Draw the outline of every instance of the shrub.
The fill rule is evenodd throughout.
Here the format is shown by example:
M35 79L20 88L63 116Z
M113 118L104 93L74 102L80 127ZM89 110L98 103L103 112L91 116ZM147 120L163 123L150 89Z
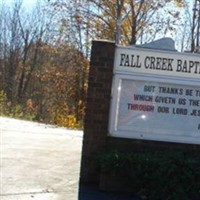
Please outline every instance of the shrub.
M190 155L183 152L171 151L163 151L161 152L151 152L129 153L111 152L104 154L100 155L99 159L102 171L107 174L109 179L109 174L126 177L127 181L133 193L142 197L145 199L164 200L196 200L200 199L200 155Z
M26 104L24 105L17 104L13 104L9 101L8 100L6 95L4 91L0 91L0 108L1 116L5 116L15 118L30 120L34 120L35 116L36 116L36 112L34 108L33 107L31 99L27 100Z
M82 125L79 123L78 123L76 118L75 115L69 115L60 113L55 116L54 117L54 124L61 126L73 128L82 128Z
M0 112L2 116L6 111L6 106L7 108L6 103L7 105L7 100L6 95L2 89L0 92Z

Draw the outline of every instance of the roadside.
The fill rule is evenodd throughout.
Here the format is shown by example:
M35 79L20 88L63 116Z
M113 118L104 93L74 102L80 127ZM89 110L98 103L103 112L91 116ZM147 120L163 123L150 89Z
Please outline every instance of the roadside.
M78 188L79 176L80 162L82 143L82 131L77 131L54 127L48 125L13 119L0 117L1 143L1 179L0 200L12 200L23 199L27 200L31 199L52 200L77 200L78 196Z

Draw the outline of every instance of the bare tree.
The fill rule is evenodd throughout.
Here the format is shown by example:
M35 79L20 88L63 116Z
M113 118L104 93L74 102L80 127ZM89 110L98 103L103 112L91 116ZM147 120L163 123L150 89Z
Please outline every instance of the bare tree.
M30 79L33 72L37 64L37 58L39 54L37 45L43 38L47 30L48 25L47 23L47 19L42 12L42 8L38 6L35 11L38 14L28 13L24 12L22 5L22 1L16 1L12 7L2 5L1 9L3 13L1 20L2 31L0 36L1 42L3 52L1 52L3 59L4 66L2 66L2 71L4 83L4 88L3 88L6 92L9 100L13 102L22 102L26 94Z
M191 34L191 52L199 52L200 50L199 51L200 45L200 2L199 0L195 0L194 2L193 15L192 21Z

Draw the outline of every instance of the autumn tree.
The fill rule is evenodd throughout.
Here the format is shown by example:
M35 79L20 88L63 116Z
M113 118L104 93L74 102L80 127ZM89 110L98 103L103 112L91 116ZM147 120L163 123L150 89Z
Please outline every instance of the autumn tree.
M11 7L6 7L4 4L4 14L2 18L3 22L3 31L1 39L1 44L3 45L2 52L4 60L2 68L4 77L3 79L5 84L4 90L6 91L8 97L11 102L20 102L24 100L27 90L28 85L33 71L36 66L36 62L38 54L37 48L34 48L35 51L33 53L33 44L40 40L43 36L45 27L44 29L42 22L41 23L42 16L38 14L41 14L39 9L37 8L37 15L25 14L23 13L22 2L17 2ZM34 16L41 16L40 18Z
M63 125L67 125L74 122L74 126L79 123L79 126L83 118L84 114L86 91L86 86L88 69L88 61L85 57L83 60L83 55L75 48L66 45L52 46L48 44L41 44L40 55L41 55L38 61L40 65L40 69L37 70L34 77L31 81L34 85L32 89L32 93L34 94L33 99L36 105L38 110L37 115L38 120L46 122L50 122L54 124Z
M106 37L108 39L114 40L118 43L127 44L131 44L142 43L153 40L158 34L163 36L169 31L175 30L175 28L180 17L180 12L177 8L181 8L185 5L183 0L168 0L164 1L152 0L142 0L138 1L134 0L116 0L112 1L100 0L88 0L88 2L92 4L94 12L92 14L95 19L95 25L98 38Z
M83 120L86 94L88 66L88 62L83 44L84 36L81 29L85 26L79 18L79 12L78 7L75 8L76 14L70 13L69 22L65 21L61 14L52 11L52 7L48 4L37 4L35 8L30 12L25 12L22 2L16 0L16 3L10 7L6 5L2 5L1 9L3 18L1 18L0 25L3 31L0 35L0 44L2 45L0 73L2 82L1 89L6 96L13 109L16 105L18 111L22 113L27 111L26 106L35 112L35 119L48 123L52 123L60 125L73 126L81 125L81 121ZM72 29L73 34L69 34ZM20 106L22 109L18 110Z

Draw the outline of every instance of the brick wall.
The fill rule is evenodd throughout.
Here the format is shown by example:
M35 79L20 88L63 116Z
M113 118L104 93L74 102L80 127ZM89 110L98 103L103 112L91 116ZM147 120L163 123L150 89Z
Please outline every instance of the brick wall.
M99 41L93 41L92 46L90 67L88 85L87 103L85 120L84 127L84 134L82 154L81 171L81 182L95 182L99 179L98 175L98 171L95 164L95 158L98 153L105 151L106 145L106 140L108 129L108 120L110 103L111 89L113 72L114 58L115 45L113 42Z

